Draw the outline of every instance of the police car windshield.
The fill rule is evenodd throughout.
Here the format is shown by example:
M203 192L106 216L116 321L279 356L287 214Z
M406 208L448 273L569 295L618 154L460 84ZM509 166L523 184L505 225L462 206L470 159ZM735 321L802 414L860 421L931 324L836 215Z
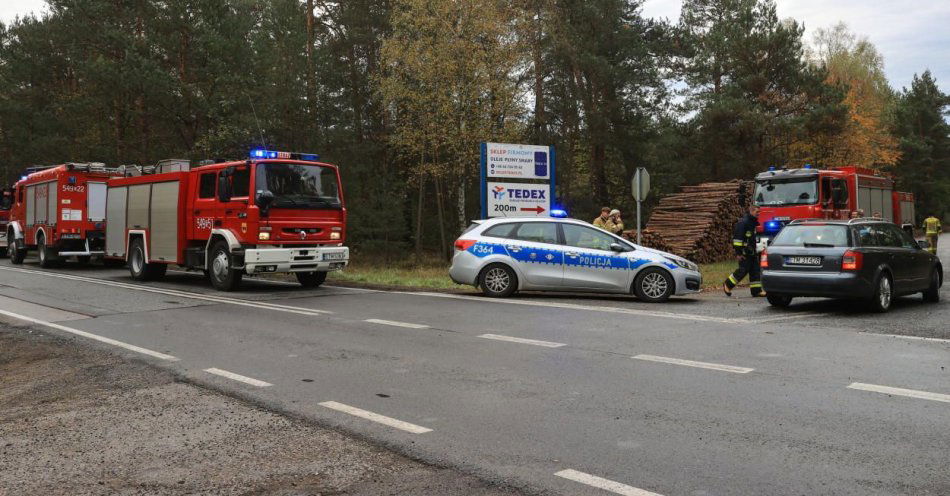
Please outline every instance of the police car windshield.
M326 166L283 163L264 163L258 165L257 180L257 190L263 190L265 185L267 190L274 194L273 208L341 208L339 193L339 185L335 169Z
M783 181L769 180L757 182L754 197L754 204L761 206L775 206L790 205L813 204L817 202L817 178L812 178L803 180Z

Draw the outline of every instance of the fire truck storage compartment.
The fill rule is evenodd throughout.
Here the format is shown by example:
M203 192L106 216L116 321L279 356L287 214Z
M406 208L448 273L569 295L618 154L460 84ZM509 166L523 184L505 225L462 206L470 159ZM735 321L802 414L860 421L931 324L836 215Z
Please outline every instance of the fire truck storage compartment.
M107 189L106 183L102 182L87 182L87 219L92 222L102 222L106 217L106 211Z
M880 213L885 221L893 221L893 214L891 190L887 190L879 188L870 188L860 187L858 197L858 207L864 210L865 216L870 217L875 213Z
M110 256L124 257L126 252L126 233L125 229L126 223L126 211L128 187L117 187L115 188L109 188L107 194L106 215L106 254Z
M130 230L142 230L147 232L148 240L147 246L149 259L176 262L178 257L178 222L179 180L162 182L113 187L108 189L107 217L107 253L111 256L126 256L126 233Z
M57 212L57 183L53 181L26 186L26 222L28 226L38 225L55 225Z

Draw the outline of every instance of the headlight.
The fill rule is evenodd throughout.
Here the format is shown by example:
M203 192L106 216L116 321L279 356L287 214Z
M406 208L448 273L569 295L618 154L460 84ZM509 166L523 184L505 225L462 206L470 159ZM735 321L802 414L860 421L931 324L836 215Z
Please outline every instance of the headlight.
M686 260L680 259L671 258L667 260L669 260L678 266L685 269L694 271L698 271L698 267L696 264Z
M341 238L341 233L339 232L331 232L330 235L330 239L337 240Z
M259 235L259 240L269 240L270 238L270 233L268 232L260 232Z

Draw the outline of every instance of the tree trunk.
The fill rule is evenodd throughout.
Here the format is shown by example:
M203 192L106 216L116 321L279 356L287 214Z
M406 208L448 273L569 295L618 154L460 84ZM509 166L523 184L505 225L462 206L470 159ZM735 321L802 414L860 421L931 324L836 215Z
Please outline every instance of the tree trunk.
M468 220L466 214L466 196L467 180L464 173L460 179L458 190L457 208L458 220L459 221L457 234L461 234L461 231L464 230L467 225Z
M537 1L535 5L536 9L536 29L533 47L534 83L535 108L534 111L534 132L535 144L543 144L547 137L546 120L544 102L543 84L542 31L542 15L541 2Z
M415 237L414 241L415 245L415 256L417 261L421 260L422 256L422 234L423 224L422 219L425 182L426 179L424 174L420 174L418 179L419 183L416 220L415 233Z
M437 205L437 210L439 226L440 241L439 252L440 257L447 260L448 258L446 249L447 245L445 229L444 214L443 190L441 178L436 177L435 182Z

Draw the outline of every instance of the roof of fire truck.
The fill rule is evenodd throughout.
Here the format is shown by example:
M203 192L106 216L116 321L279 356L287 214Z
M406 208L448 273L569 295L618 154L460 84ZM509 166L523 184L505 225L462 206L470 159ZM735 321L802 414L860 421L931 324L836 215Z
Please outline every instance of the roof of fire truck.
M773 179L780 180L784 179L807 178L822 175L840 176L857 175L876 177L888 179L880 173L871 169L854 166L839 167L826 169L821 169L813 168L809 163L803 167L794 169L770 167L768 171L762 172L755 176L755 180L768 180Z

